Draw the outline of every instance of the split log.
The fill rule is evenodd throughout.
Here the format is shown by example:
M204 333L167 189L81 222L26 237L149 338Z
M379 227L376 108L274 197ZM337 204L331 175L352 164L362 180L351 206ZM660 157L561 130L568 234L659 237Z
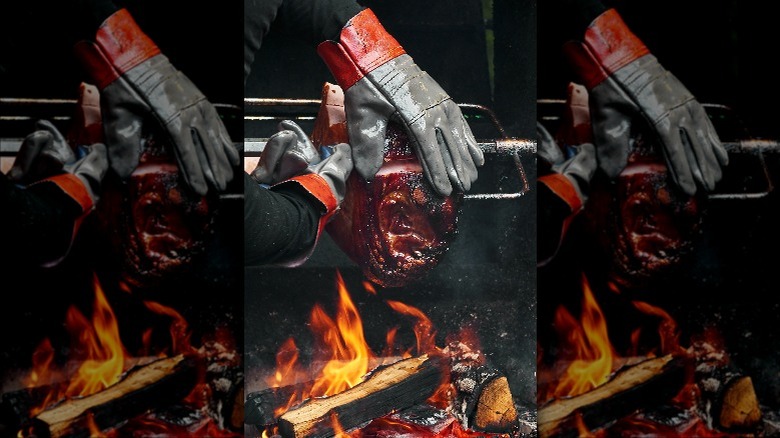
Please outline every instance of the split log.
M39 414L31 420L30 428L22 431L30 436L49 437L90 437L90 427L96 427L102 430L109 428L149 410L177 402L190 393L196 383L198 374L195 359L178 356L159 360L130 371L122 380L100 392L83 398L68 400Z
M668 356L651 359L619 371L606 383L586 393L571 398L554 401L540 408L538 412L540 437L575 437L579 435L577 423L584 423L589 429L594 429L602 425L630 414L638 409L663 403L674 397L683 386L685 377L685 359Z
M345 430L355 427L370 420L423 402L433 394L442 382L443 374L440 358L423 355L418 357L408 359L374 370L364 381L344 392L325 398L310 399L298 407L283 414L279 420L280 433L287 438L313 438L334 436L334 419Z
M698 407L700 413L708 423L718 428L733 431L754 431L761 421L762 414L751 378L745 375L729 358L722 341L718 337L709 336L705 334L702 338L693 342L692 347L696 361L696 382L701 392L701 401Z
M517 427L518 419L513 399L507 379L500 371L487 365L484 355L462 343L451 343L446 350L451 359L451 374L453 385L456 391L453 403L453 412L464 428L487 432L507 433Z
M752 381L750 377L744 376L732 380L727 386L722 396L719 419L719 423L723 428L731 430L741 429L741 430L753 428L758 425L762 417L762 414Z

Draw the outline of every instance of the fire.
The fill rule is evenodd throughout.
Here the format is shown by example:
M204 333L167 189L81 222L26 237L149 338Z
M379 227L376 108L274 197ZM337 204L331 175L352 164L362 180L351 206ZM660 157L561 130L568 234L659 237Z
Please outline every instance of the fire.
M163 305L159 303L150 301L144 301L144 305L153 312L170 317L172 321L170 328L172 354L189 353L194 353L195 351L190 342L191 335L188 324L182 315L174 309Z
M332 426L335 438L350 438L350 435L345 432L338 419L336 412L331 412L331 418Z
M68 386L55 385L42 404L31 410L31 415L37 415L50 404L66 397L88 396L102 390L119 381L124 369L125 359L128 355L121 341L117 321L96 276L93 279L95 295L91 322L74 306L68 309L65 325L73 340L73 358L81 363L75 373L67 376ZM33 355L33 370L27 380L28 387L32 387L55 382L55 377L62 373L54 367L52 362L54 353L50 341L46 338Z
M96 275L94 279L94 299L91 319L86 318L74 305L68 310L64 324L71 338L71 353L68 364L79 364L75 371L68 368L59 369L54 360L55 352L49 339L45 339L36 350L32 357L33 369L25 382L29 388L50 386L51 390L40 405L30 410L29 416L36 416L51 405L69 398L89 396L101 391L118 382L122 377L126 366L133 363L121 340L118 321L109 303ZM162 436L179 437L200 436L236 438L238 434L221 429L215 420L206 414L198 424L182 426L158 419L152 413L128 420L120 429L103 431L90 413L85 424L90 436ZM214 341L209 344L204 336L204 346L197 350L191 344L188 324L181 314L174 309L148 300L145 305L152 312L169 317L172 321L169 328L171 345L165 350L175 354L199 354L202 358L209 354L208 350L225 350L223 356L229 359L233 341L231 336L223 330L217 330ZM207 382L198 382L183 403L195 411L206 406L211 390ZM143 351L151 351L152 329L146 329L142 335ZM19 430L19 436L30 436L31 430Z
M318 304L313 308L310 319L313 330L330 353L330 358L312 387L311 396L327 396L339 393L356 385L369 370L369 362L375 358L366 341L363 330L363 324L357 309L351 299L341 275L337 272L337 284L339 296L338 309L336 320L331 319Z
M574 349L574 359L567 368L552 393L553 397L575 396L588 391L606 382L613 370L614 361L617 355L609 340L606 320L591 290L586 278L583 275L583 292L581 324L562 306L556 311L555 326L558 331L566 336L567 346Z
M286 340L279 349L276 356L276 371L265 380L269 387L281 387L296 384L296 389L286 405L276 410L275 415L279 416L304 399L314 396L330 396L344 391L360 383L371 368L380 364L379 358L373 353L365 338L362 320L341 275L337 271L336 282L338 294L337 310L334 317L328 315L321 305L314 305L309 320L316 344L314 363L326 362L312 383L306 384L308 374L299 362L299 351L293 338ZM399 327L391 327L386 333L386 344L382 352L382 357L397 357L400 350L405 359L413 354L440 353L441 349L435 345L436 332L431 320L419 309L401 302L387 300L386 304L395 311L414 320L415 345L407 348L397 349L396 343ZM428 402L443 406L449 398L452 388L450 382L445 382ZM334 418L334 429L338 436L349 437L340 427L338 419ZM368 294L376 295L374 288L365 281L363 286ZM266 438L274 434L273 428L262 431L262 436ZM361 436L356 431L352 436ZM316 357L318 351L322 357Z
M431 321L423 312L416 308L397 301L385 301L389 306L398 313L414 317L416 320L414 331L417 343L417 354L429 353L437 350L435 343L435 331Z
M676 322L667 312L662 309L644 302L634 301L632 303L637 309L646 314L658 317L661 321L659 325L658 332L660 339L660 352L662 355L669 354L684 354L685 350L680 346L679 337L679 333Z

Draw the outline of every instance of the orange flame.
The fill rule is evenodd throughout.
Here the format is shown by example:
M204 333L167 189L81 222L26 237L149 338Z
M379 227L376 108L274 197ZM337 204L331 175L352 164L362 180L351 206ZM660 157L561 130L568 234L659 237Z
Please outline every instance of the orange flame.
M423 312L416 308L397 301L391 301L389 300L385 302L395 311L402 314L414 317L416 320L414 331L417 343L417 354L431 353L437 350L435 343L435 336L436 332L431 321Z
M339 295L338 310L335 323L318 304L313 308L310 319L313 331L320 337L322 345L326 346L330 352L330 359L320 373L311 390L311 396L327 396L339 393L354 386L360 382L369 369L369 363L375 357L365 340L362 321L358 312L348 293L342 276L337 272L337 284Z
M78 360L81 364L72 376L67 376L68 385L54 385L41 404L31 409L30 415L37 415L49 405L66 397L87 396L102 390L118 381L122 374L127 353L121 341L117 321L96 276L93 280L95 295L91 322L74 306L69 308L66 315L65 327L70 334L72 341L73 359ZM39 346L33 356L33 369L26 381L28 387L32 387L55 383L63 373L53 365L54 351L50 342L47 338Z
M169 329L171 337L172 349L172 355L179 354L194 353L195 351L190 342L191 335L188 324L182 315L174 309L153 301L144 301L144 305L151 311L171 318L172 322Z
M564 373L553 392L553 396L558 397L579 395L592 389L606 382L612 371L614 361L616 354L609 340L606 321L602 312L594 297L586 278L583 275L583 293L581 325L576 321L566 309L562 306L557 310L555 318L555 327L560 333L564 333L567 338L567 344L575 349L573 360Z
M331 418L332 426L335 438L350 438L350 435L346 433L339 421L338 416L336 412L331 412Z
M65 396L85 396L98 392L119 381L124 367L124 361L127 354L120 338L117 321L95 275L94 283L95 291L92 326L86 319L75 307L71 307L68 312L65 323L72 335L77 334L78 344L74 347L86 349L85 359L74 377L70 379L70 383L66 392Z
M660 349L662 355L669 354L680 354L686 352L681 346L679 340L679 333L676 322L667 312L662 309L644 302L634 301L631 303L640 311L649 315L655 316L661 319L658 330L660 341Z

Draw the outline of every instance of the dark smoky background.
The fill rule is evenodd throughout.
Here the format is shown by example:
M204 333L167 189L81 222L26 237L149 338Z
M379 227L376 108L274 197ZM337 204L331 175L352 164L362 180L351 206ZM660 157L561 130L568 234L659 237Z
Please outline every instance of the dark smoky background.
M430 317L438 333L436 345L443 346L448 334L456 335L461 328L474 328L492 365L506 373L517 402L528 405L535 401L536 314L535 243L535 159L529 154L521 159L531 190L515 199L465 199L458 223L459 233L439 265L426 275L406 287L379 289L377 297L364 292L360 270L324 233L310 261L298 268L255 267L246 269L246 371L249 391L266 386L258 379L273 370L276 350L288 336L296 337L304 359L312 357L311 337L307 323L313 305L320 302L331 315L335 312L335 271L341 272L362 316L368 342L377 354L382 350L386 330L400 325L400 342L411 346L411 320L391 311L384 300L397 300L420 309ZM532 138L535 134L536 31L536 1L491 0L362 1L376 13L382 23L422 68L448 92L455 102L483 105L492 110L508 136ZM269 36L260 52L246 85L246 97L287 97L319 99L323 82L334 80L311 46ZM510 156L490 155L471 193L514 193L521 189L521 177ZM490 140L500 136L485 112L464 111L478 139ZM263 138L276 131L276 121L246 122L245 136ZM311 120L297 120L308 131ZM264 110L251 107L250 112L261 116ZM313 117L316 107L305 114Z
M734 363L752 376L761 402L776 410L780 403L780 354L774 347L780 339L780 332L774 323L780 310L776 284L777 248L779 242L780 201L777 191L780 173L780 155L774 147L761 155L732 153L730 165L709 203L701 238L687 276L656 295L655 300L672 313L685 335L700 333L703 327L716 326L727 342L727 349ZM780 93L772 61L779 39L776 29L776 17L765 2L726 0L704 1L640 1L618 0L604 3L616 8L632 31L645 43L661 64L673 73L703 103L724 105L728 108L708 107L708 113L723 141L734 142L754 138L777 140L780 136L777 103ZM561 53L556 19L567 11L553 10L549 2L540 2L538 29L538 98L565 98L566 83L574 78ZM561 291L547 291L539 284L540 325L549 323L545 316L561 299ZM551 111L550 105L539 104L539 113Z

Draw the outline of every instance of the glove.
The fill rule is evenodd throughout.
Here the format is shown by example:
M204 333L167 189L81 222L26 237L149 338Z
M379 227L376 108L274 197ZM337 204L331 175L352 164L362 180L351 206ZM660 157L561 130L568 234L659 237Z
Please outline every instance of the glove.
M105 145L101 143L97 143L92 145L80 147L84 153L83 157L72 163L66 164L63 168L64 171L77 177L82 181L92 201L93 206L98 202L103 180L109 168L109 161L107 149Z
M36 130L24 139L13 164L7 175L10 180L16 183L27 185L33 182L61 173L65 164L76 161L75 154L63 136L52 123L46 120L36 122Z
M291 121L286 120L279 123L280 131L270 137L261 155L257 165L251 175L258 183L271 185L303 173L310 164L319 162L320 158L316 148L312 144L308 137L298 125Z
M352 154L350 146L344 142L333 146L321 146L324 158L317 157L318 162L307 166L301 174L280 182L272 186L270 190L293 186L303 190L316 200L320 204L322 213L318 223L315 240L313 245L292 259L279 263L283 266L296 267L305 262L312 254L324 227L332 217L343 200L346 192L346 182L353 168Z
M186 183L199 195L206 195L209 185L221 191L233 177L232 167L240 163L239 157L215 108L189 79L174 67L153 42L139 28L126 9L121 9L109 17L98 30L94 42L81 41L76 48L77 54L101 91L104 130L112 168L123 178L128 177L138 163L141 150L140 140L147 115L152 115L166 131L172 142L180 170Z
M322 57L339 84L345 90L345 109L350 142L356 170L365 180L371 180L382 165L385 135L389 118L396 118L405 128L427 178L437 192L447 197L453 190L468 191L477 177L477 166L484 165L484 157L458 106L430 76L419 68L394 38L388 34L370 9L365 9L350 20L341 31L339 41L325 41L318 46L318 53Z
M575 146L568 146L569 154L564 154L544 126L537 122L537 134L539 138L539 150L538 154L550 167L552 174L543 176L539 179L567 202L573 212L578 212L587 201L590 183L598 166L596 155L596 147L591 143L585 143ZM567 178L564 182L561 177Z
M710 192L722 176L722 167L727 165L728 157L704 109L689 91L669 72L663 68L645 46L627 27L615 10L610 9L595 19L586 32L583 43L567 44L566 51L589 91L591 112L595 143L598 147L599 166L611 177L615 177L626 165L630 148L629 140L636 115L642 116L656 134L671 175L676 184L688 195L694 195L698 186Z

